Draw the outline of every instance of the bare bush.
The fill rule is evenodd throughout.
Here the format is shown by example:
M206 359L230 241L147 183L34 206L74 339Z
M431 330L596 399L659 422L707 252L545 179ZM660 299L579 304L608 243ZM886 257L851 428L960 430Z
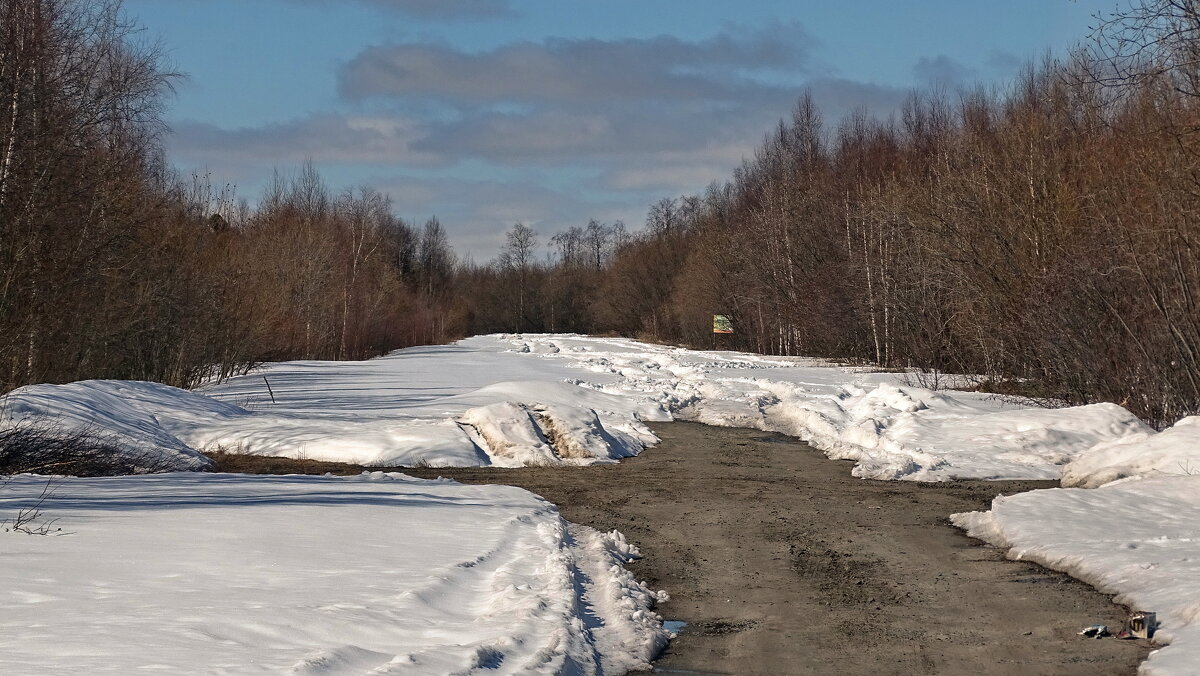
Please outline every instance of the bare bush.
M57 488L56 484L52 481L48 481L43 487L42 491L32 504L26 507L19 508L16 514L10 519L0 521L0 530L7 532L46 536L51 534L58 535L64 534L61 527L56 526L58 519L47 518L42 509L45 502L53 496ZM0 482L0 490L7 486L7 482Z
M161 453L148 451L134 452L119 441L91 430L72 430L50 420L30 419L0 427L0 475L28 474L61 475L88 477L146 474L173 470Z

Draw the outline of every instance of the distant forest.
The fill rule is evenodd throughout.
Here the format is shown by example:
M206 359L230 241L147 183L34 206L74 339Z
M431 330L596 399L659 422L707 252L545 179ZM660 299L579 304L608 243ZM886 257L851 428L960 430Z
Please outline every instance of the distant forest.
M148 379L184 387L280 359L356 359L482 332L564 332L605 333L711 348L713 314L730 315L738 332L722 346L771 354L820 356L913 370L930 385L944 372L976 374L986 387L1071 403L1117 402L1159 426L1200 410L1200 57L1200 10L1191 2L1141 0L1101 22L1092 42L1063 58L1029 66L1007 88L914 92L896 115L884 120L859 113L830 125L807 94L729 180L712 184L703 194L659 201L651 207L643 230L592 221L553 235L515 224L496 260L483 265L457 260L437 219L418 225L394 217L389 197L369 189L332 193L312 165L277 175L256 207L200 177L180 177L163 158L161 113L175 77L122 16L118 0L0 0L0 392L28 383L100 378Z

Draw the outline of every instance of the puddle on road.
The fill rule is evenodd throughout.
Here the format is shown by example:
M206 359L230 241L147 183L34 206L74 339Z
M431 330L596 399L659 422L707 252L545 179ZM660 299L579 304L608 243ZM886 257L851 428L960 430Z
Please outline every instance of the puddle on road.
M702 671L690 669L655 666L651 669L653 673L670 674L683 674L693 676L728 676L723 672L718 672ZM684 631L689 623L682 621L663 621L664 628L676 635Z

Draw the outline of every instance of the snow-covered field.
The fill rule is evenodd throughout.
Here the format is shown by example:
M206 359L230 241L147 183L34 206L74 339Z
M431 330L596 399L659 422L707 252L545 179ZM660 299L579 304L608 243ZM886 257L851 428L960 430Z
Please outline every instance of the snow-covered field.
M1162 639L1174 642L1146 664L1151 673L1200 673L1200 599L1195 560L1200 562L1200 527L1195 526L1200 464L1200 418L1188 418L1160 434L1116 404L1057 409L1016 406L976 392L934 391L909 385L903 374L873 372L810 360L687 350L618 339L558 335L473 337L453 345L415 348L361 363L299 362L272 364L254 373L190 392L148 383L101 381L21 388L0 403L10 422L49 420L62 429L84 431L124 444L142 454L158 449L165 464L183 470L206 465L198 450L220 450L385 466L507 466L612 462L638 453L658 440L644 423L676 419L776 431L803 438L833 457L856 461L854 475L869 479L936 481L956 479L1059 479L1074 490L1037 491L998 501L991 512L956 517L962 527L1018 555L1076 575L1160 615ZM420 647L369 647L354 634L372 625L362 618L394 607L358 600L367 611L347 610L347 638L313 663L331 664L406 655ZM583 617L580 641L551 649L531 638L514 639L503 661L506 669L534 654L574 660L589 625ZM424 528L408 530L408 540L454 562L472 560L451 549ZM123 509L68 513L104 530L129 523ZM559 542L534 556L570 558L594 536L556 536ZM490 533L507 517L484 510L463 518ZM644 647L661 640L661 629L652 620L632 631ZM488 614L493 597L484 593L462 596L472 612ZM194 510L135 511L147 519L180 519ZM87 494L115 484L69 481L64 486ZM250 492L280 487L244 479ZM596 604L577 600L576 615L591 613ZM196 479L165 490L191 490L206 480ZM568 532L557 516L539 515L555 524L550 530ZM357 484L327 479L340 490L355 491ZM379 518L372 505L362 504L363 519ZM442 614L425 629L444 631ZM238 509L269 510L269 500ZM438 648L468 662L467 652ZM412 523L424 523L425 513L413 510ZM497 653L475 653L489 665ZM281 644L282 631L263 630ZM218 631L216 641L233 640Z
M355 478L189 474L62 480L42 508L69 536L34 537L0 532L0 587L6 595L0 618L0 674L413 674L619 674L648 663L668 638L652 608L657 595L635 581L622 566L636 551L620 537L564 522L554 506L523 490L502 486L470 487L448 481L422 481L395 474L374 473ZM36 502L47 481L20 476L0 492L0 515L7 518Z

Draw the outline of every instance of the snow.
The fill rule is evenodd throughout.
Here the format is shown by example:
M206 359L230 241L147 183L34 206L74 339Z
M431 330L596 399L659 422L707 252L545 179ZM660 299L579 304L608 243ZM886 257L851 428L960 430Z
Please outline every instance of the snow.
M145 459L148 468L171 471L195 471L211 468L212 462L181 440L164 425L219 419L239 414L240 410L219 401L156 383L127 381L85 381L64 385L38 385L23 387L0 399L0 426L44 423L65 434L82 434L124 448L128 455Z
M773 419L765 427L804 438L827 451L829 457L856 461L855 476L871 479L933 481L968 478L993 480L1010 479L1058 479L1063 464L1100 442L1137 434L1147 429L1136 417L1116 405L1102 404L1066 409L1015 409L968 392L940 393L883 383L870 390L849 386L823 406L786 399L768 412Z
M161 466L182 470L207 468L204 449L386 466L569 465L616 462L658 442L646 422L679 419L781 432L807 440L832 458L853 460L858 477L884 480L1058 479L1070 487L996 499L991 511L953 517L974 536L1118 594L1118 601L1160 613L1162 648L1142 668L1147 675L1200 673L1200 432L1200 416L1158 433L1113 403L1054 409L1016 405L976 392L936 391L912 385L909 377L805 359L682 349L621 339L560 335L492 335L441 346L414 348L365 362L286 362L192 392L150 383L97 381L20 388L0 400L8 425L42 421L120 442L133 454L161 454ZM76 671L126 673L135 668L220 672L255 664L268 673L446 673L485 670L501 673L618 673L647 662L667 635L650 608L655 596L620 567L634 552L622 537L564 523L548 503L517 489L420 482L391 473L354 479L176 476L64 481L48 507L76 534L60 538L6 538L1 572L16 600L0 619L0 672ZM22 477L0 494L0 518L40 491L39 482Z
M908 480L1058 478L1063 466L1097 446L1147 439L1155 434L1125 409L1109 404L1060 409L1018 407L982 393L935 391L907 384L905 374L872 372L808 359L774 358L732 352L696 351L620 339L559 335L495 335L471 338L452 345L414 348L364 362L293 362L270 364L256 373L190 392L153 384L99 381L19 389L7 397L9 407L31 414L89 424L124 435L142 447L158 446L180 457L193 449L287 456L379 466L507 466L612 462L635 455L658 440L643 423L679 419L784 432L807 440L834 458L855 460L857 477Z
M978 392L936 392L907 384L905 374L872 372L809 359L773 358L741 353L687 350L627 340L556 336L489 336L465 342L503 341L523 358L569 364L588 373L572 381L667 411L674 417L713 425L747 427L781 432L805 439L834 458L856 460L855 475L863 478L938 481L962 478L999 479L1058 479L1063 465L1098 444L1153 433L1131 413L1115 405L1103 404L1065 409L1019 407Z
M1189 475L1200 474L1200 416L1190 416L1179 421L1173 426L1160 433L1148 432L1097 445L1065 466L1062 480L1063 486L1094 487L1126 477L1148 475Z
M371 473L354 478L175 474L99 479L58 479L42 510L68 535L43 537L0 531L0 586L8 595L0 621L0 673L165 673L420 674L485 672L499 674L621 673L646 666L669 638L651 607L663 597L640 585L622 565L638 555L619 533L607 534L563 521L554 506L525 491L506 486L466 486L447 481L423 481L396 474ZM0 519L35 503L47 480L23 475L0 490Z
M991 511L953 515L952 521L971 535L1006 549L1010 558L1031 561L1069 574L1115 596L1116 602L1141 610L1155 611L1160 625L1154 641L1168 645L1152 653L1139 672L1145 676L1180 676L1200 673L1200 539L1200 476L1163 476L1121 480L1092 490L1076 488L1040 490L994 500Z

